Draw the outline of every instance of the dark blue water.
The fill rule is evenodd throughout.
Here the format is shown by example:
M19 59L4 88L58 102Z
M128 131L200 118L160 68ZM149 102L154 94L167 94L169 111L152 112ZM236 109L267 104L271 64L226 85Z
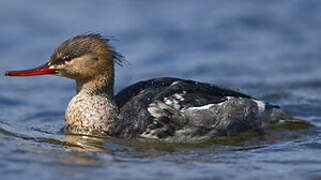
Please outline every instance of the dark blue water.
M73 0L64 2L50 1L1 0L0 5L0 173L1 180L14 179L116 179L312 179L321 179L321 35L321 0L296 0L226 1L222 0L186 1L79 1ZM29 68L44 63L59 44L72 36L88 32L100 33L113 39L112 45L127 58L128 63L123 67L116 67L116 91L132 83L145 79L161 76L172 76L214 83L241 90L254 96L279 105L294 116L312 123L315 128L295 130L268 130L263 138L252 134L193 145L148 143L113 139L85 138L77 136L65 136L59 132L64 124L64 112L68 102L75 93L73 81L51 76L17 78L2 76L8 70Z

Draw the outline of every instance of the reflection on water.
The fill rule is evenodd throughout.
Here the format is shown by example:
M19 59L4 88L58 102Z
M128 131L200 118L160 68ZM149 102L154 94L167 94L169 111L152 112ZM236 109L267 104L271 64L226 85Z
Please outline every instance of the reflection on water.
M63 137L63 144L66 150L68 151L72 151L74 150L82 152L113 152L111 151L104 147L104 143L108 142L105 140L107 139L96 137L85 136L79 135L67 135Z
M306 123L299 121L291 121L278 126L274 126L266 129L261 129L235 136L229 137L221 137L197 143L166 143L156 140L143 138L125 139L110 137L97 137L81 135L64 135L61 142L59 144L63 145L66 151L91 152L101 152L109 153L120 152L124 153L135 152L174 152L189 149L199 149L214 146L219 153L221 151L220 146L226 146L231 149L224 149L224 151L240 151L256 149L264 147L270 143L277 143L301 137L301 136L313 133L313 126L308 123ZM55 140L41 141L43 142L57 144Z
M316 129L307 124L294 122L285 124L277 127L272 127L263 131L259 130L242 134L238 136L218 138L198 143L186 144L164 143L154 140L142 138L133 139L129 140L110 137L98 137L64 134L59 131L55 133L40 131L42 130L23 128L22 130L6 122L0 122L0 139L7 137L12 137L17 138L25 142L22 149L18 151L20 155L16 155L12 158L6 158L12 162L21 162L27 160L26 156L21 156L21 151L28 156L38 157L37 161L42 164L53 163L57 167L56 172L68 176L87 177L87 173L79 172L79 168L89 170L92 168L104 168L110 166L122 166L126 167L135 164L139 167L139 164L149 164L156 161L178 163L178 164L195 163L205 163L224 164L228 165L236 161L244 159L243 155L239 154L230 154L237 152L247 152L251 154L254 152L269 152L270 146L275 145L282 145L285 143L293 141L301 141L302 138L317 135ZM274 161L267 161L264 163L277 163ZM27 149L33 149L32 153ZM19 143L19 140L15 142Z
M296 121L285 123L281 125L263 129L247 132L237 136L225 137L221 137L197 143L166 143L152 139L140 138L126 139L111 137L99 137L82 135L62 134L59 130L58 134L50 134L54 136L45 138L45 137L48 132L43 132L36 129L31 130L41 132L43 137L32 137L22 133L28 132L27 130L20 133L18 133L16 128L12 128L10 124L0 121L0 134L9 137L13 137L20 138L24 140L33 141L38 143L42 143L56 145L64 147L64 150L68 152L88 152L109 153L122 152L120 153L141 152L174 152L189 149L198 149L210 147L216 148L218 152L222 151L221 147L224 146L231 148L223 151L238 151L249 150L264 147L270 143L274 143L298 138L304 135L310 134L314 132L313 127L309 124Z

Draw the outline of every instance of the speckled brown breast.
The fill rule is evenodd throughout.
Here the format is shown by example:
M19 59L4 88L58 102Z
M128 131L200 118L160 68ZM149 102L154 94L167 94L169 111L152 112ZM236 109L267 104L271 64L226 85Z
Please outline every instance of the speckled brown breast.
M91 95L85 92L80 92L72 98L68 105L65 115L65 122L67 126L67 130L71 132L71 133L91 135L98 134L112 135L112 134L116 133L113 125L115 123L121 124L118 119L118 110L112 101L109 100L109 98L103 95Z

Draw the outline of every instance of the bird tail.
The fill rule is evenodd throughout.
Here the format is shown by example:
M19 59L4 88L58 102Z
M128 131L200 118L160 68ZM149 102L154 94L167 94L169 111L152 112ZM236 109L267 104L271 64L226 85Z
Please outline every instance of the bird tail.
M286 129L301 129L313 127L313 125L312 124L308 122L303 120L297 119L287 113L283 112L278 106L276 107L271 107L274 105L269 105L271 106L269 110L268 108L268 114L269 118L268 118L270 122L268 122L268 124L277 125L279 125L279 127L283 127Z

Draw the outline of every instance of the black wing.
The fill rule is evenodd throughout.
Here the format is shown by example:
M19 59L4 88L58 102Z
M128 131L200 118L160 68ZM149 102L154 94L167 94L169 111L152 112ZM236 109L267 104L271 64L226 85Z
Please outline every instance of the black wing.
M115 96L115 101L120 109L123 121L124 129L123 135L128 136L140 134L152 126L155 128L154 126L161 126L160 124L156 124L148 110L148 108L152 103L159 102L164 102L165 100L177 102L180 108L189 107L196 107L211 104L216 104L227 100L228 96L250 98L251 97L239 92L223 88L206 83L202 83L190 80L184 80L176 78L171 78L166 77L162 78L158 78L136 83L124 89ZM176 100L172 98L179 94L184 94L183 98Z
M207 83L203 83L190 80L185 80L177 78L163 77L165 78L158 78L139 82L132 85L124 89L118 93L115 97L116 103L120 109L126 104L131 104L133 100L138 101L147 105L155 100L163 100L164 97L169 97L174 94L184 93L184 100L182 105L195 106L200 106L208 104L214 104L219 103L225 101L227 96L251 98L251 97L247 95L237 91L223 88L213 85ZM135 97L139 95L139 98Z

